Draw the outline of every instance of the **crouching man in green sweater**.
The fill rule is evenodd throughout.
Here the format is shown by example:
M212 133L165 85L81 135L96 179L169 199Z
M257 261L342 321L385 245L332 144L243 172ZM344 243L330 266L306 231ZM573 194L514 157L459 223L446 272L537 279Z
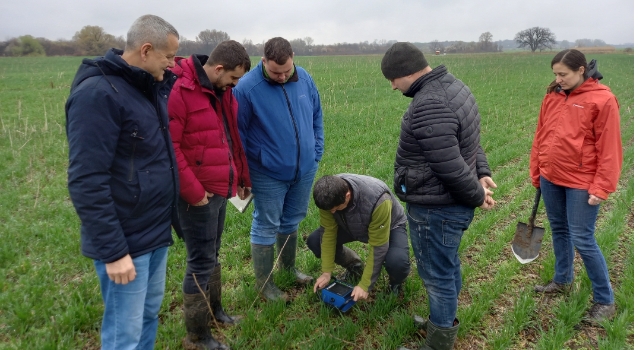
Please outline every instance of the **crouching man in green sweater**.
M322 275L315 281L314 292L325 287L329 282L336 263L345 268L348 275L343 279L359 281L352 292L352 296L355 301L367 298L378 277L383 265L389 276L390 290L397 295L402 289L402 285L410 271L409 251L406 224L407 220L402 206L385 183L378 179L368 176L352 174L340 174L332 176L323 176L314 184L313 197L316 205L320 210L320 227L307 238L307 246L322 262ZM363 269L361 258L354 252L343 244L358 241L369 244L369 252L366 264Z

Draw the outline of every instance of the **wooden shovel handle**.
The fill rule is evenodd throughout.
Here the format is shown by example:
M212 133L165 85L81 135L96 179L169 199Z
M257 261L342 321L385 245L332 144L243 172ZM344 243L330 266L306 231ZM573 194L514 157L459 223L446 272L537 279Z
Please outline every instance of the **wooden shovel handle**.
M535 223L535 219L537 212L540 200L541 194L541 189L537 188L535 196L534 204L532 209L532 213L529 219L529 230L533 229Z

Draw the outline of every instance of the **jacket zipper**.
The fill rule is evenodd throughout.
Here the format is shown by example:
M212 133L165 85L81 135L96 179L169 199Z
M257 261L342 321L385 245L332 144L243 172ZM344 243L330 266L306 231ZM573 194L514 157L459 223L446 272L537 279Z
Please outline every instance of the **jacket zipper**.
M134 162L135 152L138 140L144 140L144 137L138 136L138 132L137 128L131 133L130 137L134 138L130 160L129 169L130 167L129 176L129 182L131 182L133 178L134 172Z
M300 143L297 125L295 121L295 120L292 108L288 95L284 86L284 84L280 84L285 96L285 97L290 114L291 119L294 129L296 138L297 152L297 157L296 170L294 176L294 180L297 180L300 164ZM300 176L302 175L301 173Z
M228 141L231 137L227 120L226 119L226 115L224 111L224 107L222 101L217 96L213 96L213 98L210 98L212 104L212 108L216 114L220 119L223 125L222 140L222 144L227 144L228 152L229 175L227 195L226 198L230 198L232 194L233 190L233 180L234 176L233 169L233 164L232 143ZM219 114L215 107L219 103L220 105Z

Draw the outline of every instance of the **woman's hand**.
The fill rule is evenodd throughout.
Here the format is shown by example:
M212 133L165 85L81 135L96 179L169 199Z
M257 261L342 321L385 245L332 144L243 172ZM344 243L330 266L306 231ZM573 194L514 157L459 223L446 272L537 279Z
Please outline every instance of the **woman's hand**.
M594 195L589 195L588 204L594 206L599 204L604 201L604 200Z

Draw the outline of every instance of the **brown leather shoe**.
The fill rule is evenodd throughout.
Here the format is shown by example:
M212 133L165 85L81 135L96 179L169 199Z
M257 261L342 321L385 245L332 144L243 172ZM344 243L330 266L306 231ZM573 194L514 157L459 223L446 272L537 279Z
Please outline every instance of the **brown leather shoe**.
M599 322L612 319L616 312L615 304L610 304L608 305L604 304L594 303L587 313L586 320L594 322Z
M559 284L553 281L552 281L547 284L543 286L544 285L537 285L534 287L534 291L538 293L564 293L568 292L571 288L571 284Z

